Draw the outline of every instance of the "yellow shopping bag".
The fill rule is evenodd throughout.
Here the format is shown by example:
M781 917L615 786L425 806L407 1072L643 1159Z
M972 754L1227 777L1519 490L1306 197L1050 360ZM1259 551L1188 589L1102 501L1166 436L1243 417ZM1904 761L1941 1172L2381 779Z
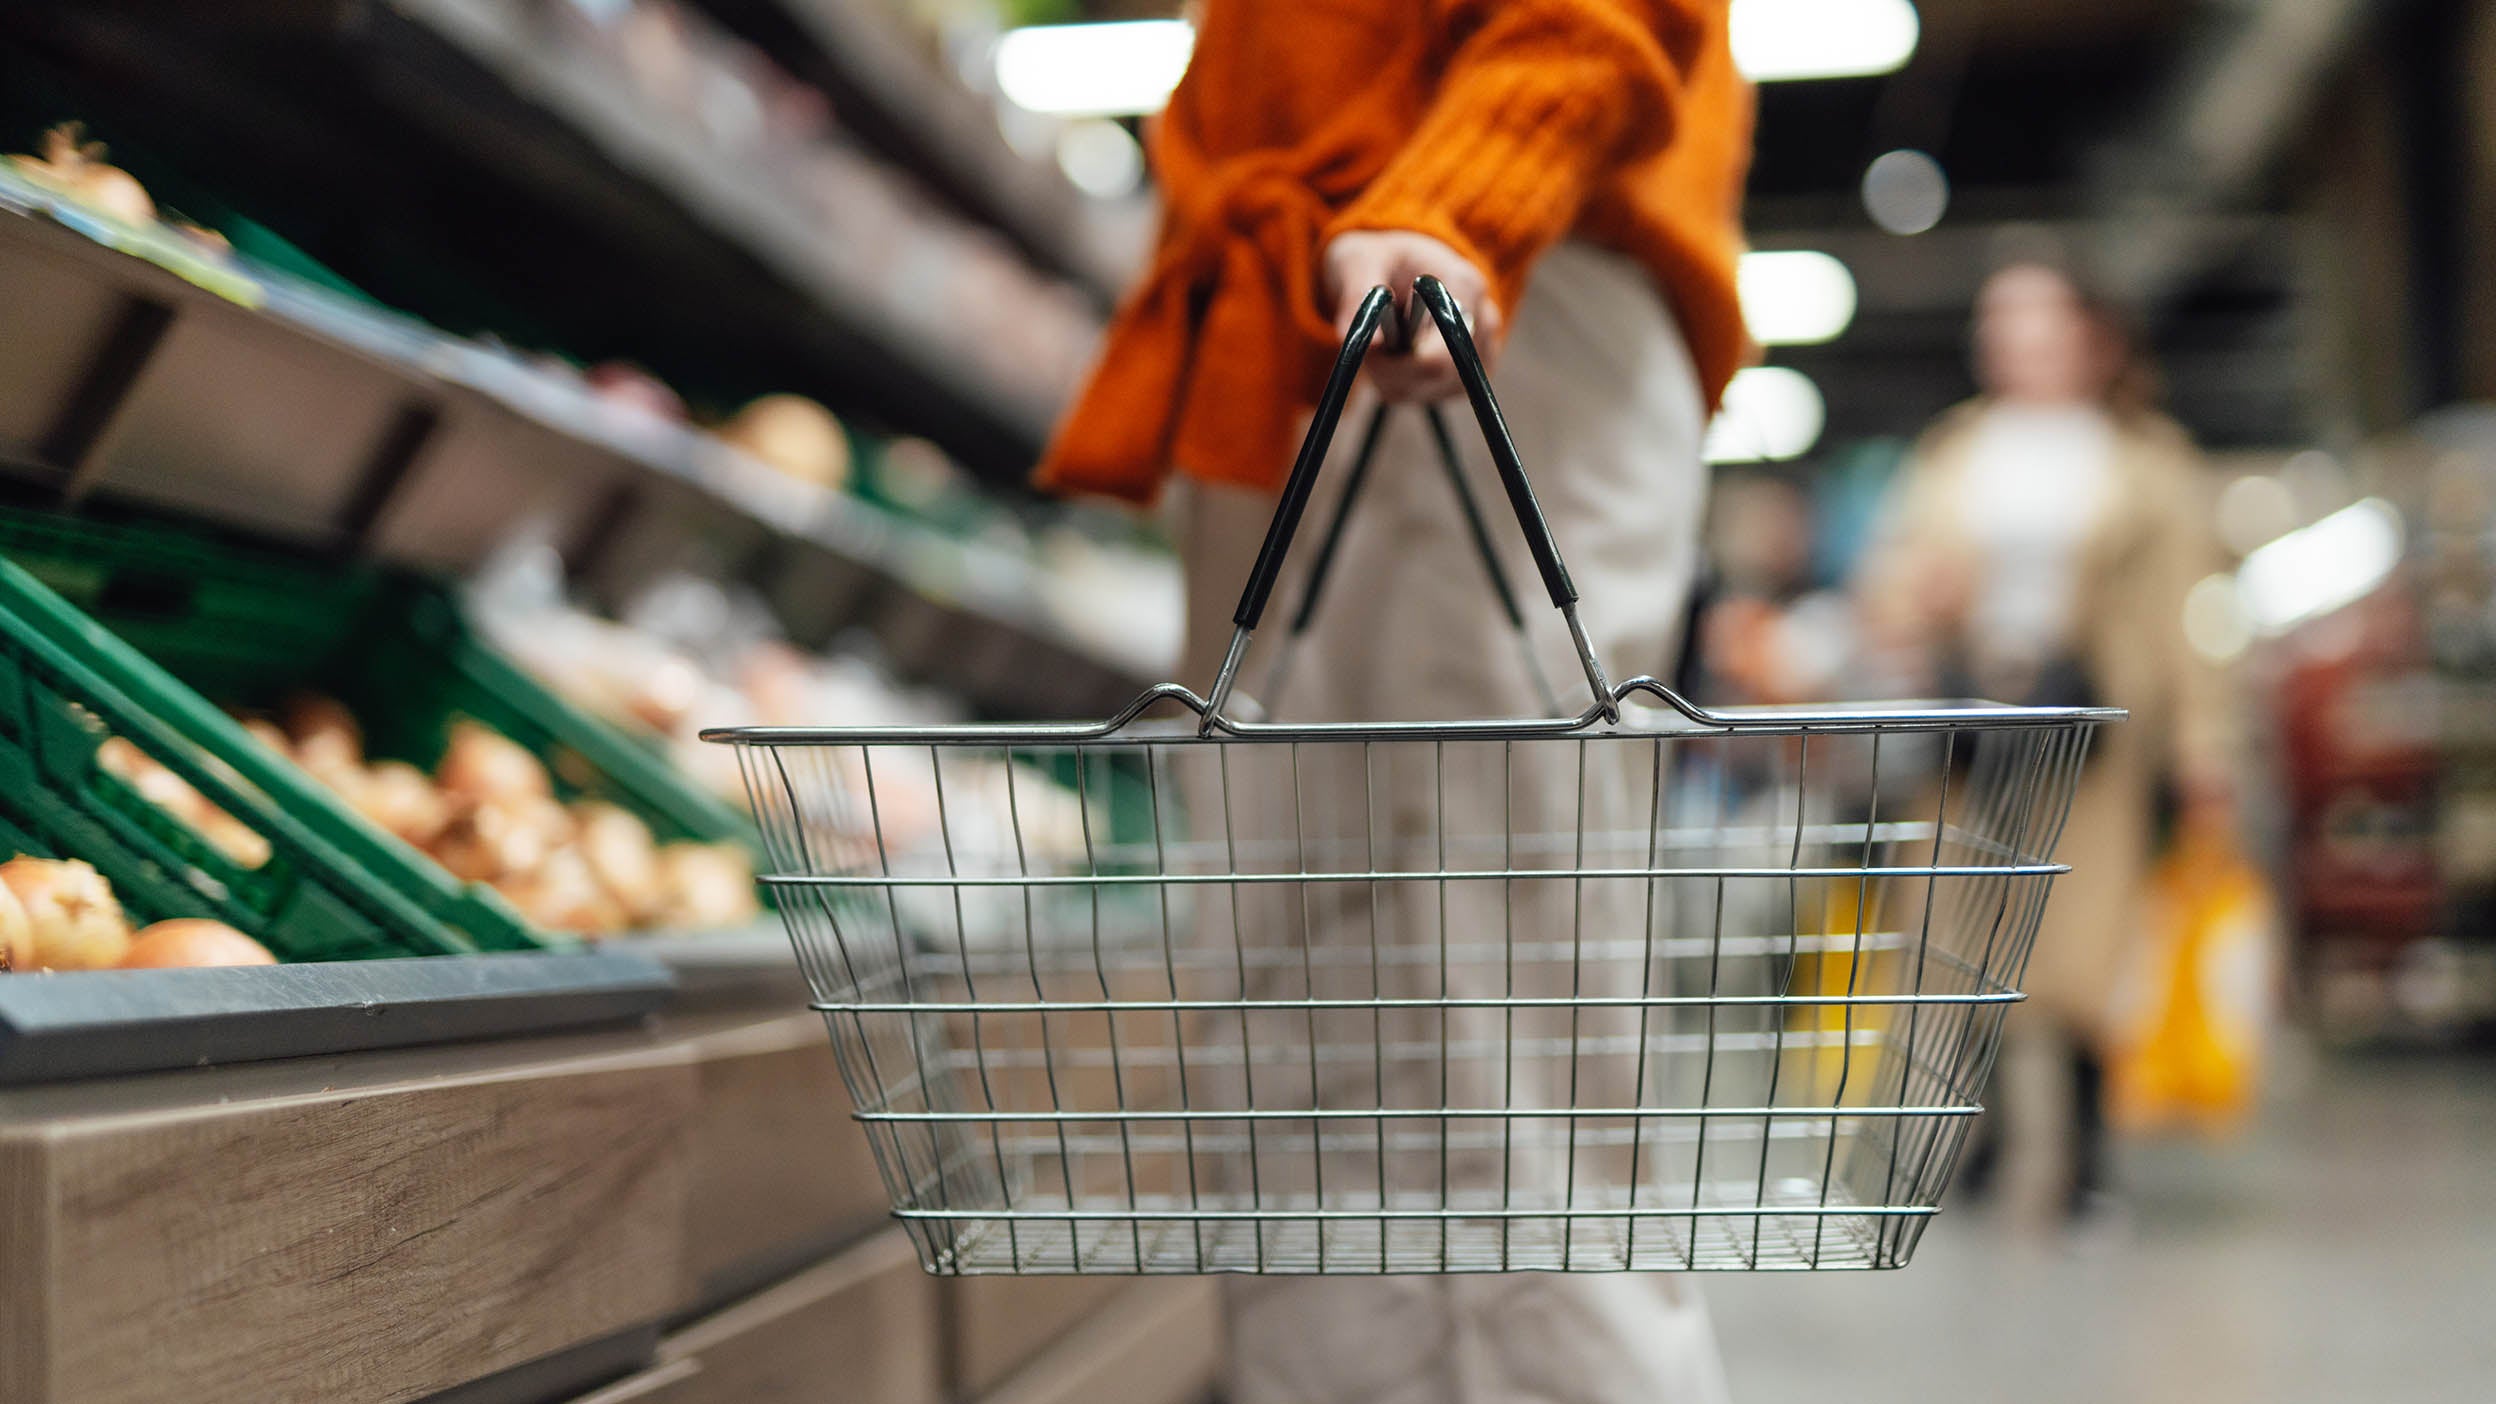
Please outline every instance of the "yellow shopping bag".
M2121 1011L2109 1066L2109 1117L2124 1130L2186 1129L2223 1132L2241 1125L2255 1102L2265 1038L2275 1009L2277 910L2267 883L2225 835L2187 830L2153 871L2149 907L2150 931Z

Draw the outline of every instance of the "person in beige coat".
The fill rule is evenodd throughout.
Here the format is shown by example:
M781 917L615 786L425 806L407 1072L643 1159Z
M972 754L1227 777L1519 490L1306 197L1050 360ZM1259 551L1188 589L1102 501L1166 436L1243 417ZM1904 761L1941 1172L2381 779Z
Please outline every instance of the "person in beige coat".
M2117 989L2141 933L2159 785L2172 781L2193 823L2226 823L2231 728L2221 675L2189 646L2183 624L2185 595L2215 564L2195 479L2196 452L2181 427L2149 407L2144 374L2119 317L2064 266L2022 261L1994 272L1980 293L1973 330L1980 397L1943 414L1921 438L1904 467L1859 580L1875 640L1919 660L1936 690L2038 705L2107 705L2130 709L2128 723L2099 732L2056 857L2074 870L2056 885L2026 973L2031 1002L2011 1015L1992 1094L1999 1124L1975 1152L1970 1174L1997 1183L2006 1209L2018 1222L2044 1226L2088 1210L2100 1190L2102 1049Z

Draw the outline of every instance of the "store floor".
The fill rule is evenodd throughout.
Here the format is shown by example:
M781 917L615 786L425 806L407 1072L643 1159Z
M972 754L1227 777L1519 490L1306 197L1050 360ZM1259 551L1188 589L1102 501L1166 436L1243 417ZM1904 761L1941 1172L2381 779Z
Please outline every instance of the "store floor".
M2019 1401L2023 1404L2341 1404L2496 1398L2496 1061L2407 1058L2296 1059L2260 1129L2241 1145L2214 1151L2182 1145L2127 1146L2119 1159L2125 1222L2059 1247L2016 1245L1974 1211L1945 1212L1910 1267L1899 1273L1710 1279L1708 1289L1737 1398L1743 1404Z

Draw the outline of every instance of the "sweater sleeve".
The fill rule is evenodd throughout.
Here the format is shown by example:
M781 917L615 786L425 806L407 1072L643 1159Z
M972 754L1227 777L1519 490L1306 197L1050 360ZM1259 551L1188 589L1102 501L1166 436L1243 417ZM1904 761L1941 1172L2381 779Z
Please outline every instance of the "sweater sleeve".
M1441 7L1453 43L1437 90L1412 139L1326 231L1410 229L1440 238L1483 269L1503 309L1513 309L1534 259L1575 225L1581 209L1603 178L1622 164L1661 148L1673 132L1685 72L1705 32L1703 11L1723 8L1726 0L1452 0Z

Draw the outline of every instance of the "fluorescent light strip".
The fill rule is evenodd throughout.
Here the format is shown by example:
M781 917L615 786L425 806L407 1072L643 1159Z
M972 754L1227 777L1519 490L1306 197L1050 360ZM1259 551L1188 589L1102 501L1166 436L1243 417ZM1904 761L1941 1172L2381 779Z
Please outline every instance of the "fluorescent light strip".
M1911 0L1733 0L1730 19L1731 45L1736 66L1755 82L1811 80L1879 75L1897 70L1913 55L1920 37L1920 20Z
M1069 116L1130 116L1159 111L1185 71L1194 45L1194 27L1185 20L1150 20L1025 27L1006 32L996 44L995 68L999 89L1008 100L1029 111Z
M1709 463L1740 463L1794 459L1813 448L1825 426L1826 404L1816 384L1800 372L1786 367L1766 366L1739 371L1726 390L1722 408L1707 430L1702 452Z
M1185 71L1196 35L1186 20L1168 19L1022 27L1006 32L996 45L994 61L998 87L1007 99L1030 112L1069 116L1136 116L1160 110ZM1730 35L1735 63L1756 82L1877 75L1899 69L1914 52L1921 28L1911 0L1732 0Z
M2271 542L2248 555L2238 570L2237 585L2245 612L2262 633L2276 636L2303 622L2338 610L2368 595L2388 578L2400 561L2404 531L2399 510L2381 498L2367 498Z

